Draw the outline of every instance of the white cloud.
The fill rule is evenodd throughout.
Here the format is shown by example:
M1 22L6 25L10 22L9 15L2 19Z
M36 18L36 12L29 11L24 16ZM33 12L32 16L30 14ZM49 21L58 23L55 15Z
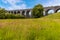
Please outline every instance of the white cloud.
M26 9L26 5L24 1L20 0L2 0L3 2L7 4L8 2L11 6L8 7L7 10L9 9L10 10L21 9ZM23 3L19 5L17 5L15 4L18 3Z
M44 4L45 8L47 6L60 6L60 0L51 0L53 1L49 0L48 2Z
M23 0L1 0L4 2L2 3L9 4L11 5L6 8L7 7L2 7L5 8L8 10L9 8L9 10L16 9L26 9L27 7L27 6ZM44 7L49 6L60 6L60 0L46 0L46 2L44 2L44 0L43 1L43 3L41 3L41 0L38 0L37 3L36 2L33 6L36 4L40 3L43 4ZM15 4L17 3L21 3L19 5ZM30 8L32 8L31 6ZM28 6L28 8L29 8L29 7Z
M7 8L10 10L22 9L26 9L26 5L24 4L22 4L18 6L17 5L13 5L13 6Z

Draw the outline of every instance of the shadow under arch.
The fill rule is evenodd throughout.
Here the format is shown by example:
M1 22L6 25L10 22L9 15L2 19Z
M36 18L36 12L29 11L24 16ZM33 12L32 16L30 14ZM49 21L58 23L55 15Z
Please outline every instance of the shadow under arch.
M25 11L23 9L22 14L24 16Z
M21 11L17 11L17 14L21 13L19 12Z
M29 13L30 11L29 9L26 13L26 17L30 17Z

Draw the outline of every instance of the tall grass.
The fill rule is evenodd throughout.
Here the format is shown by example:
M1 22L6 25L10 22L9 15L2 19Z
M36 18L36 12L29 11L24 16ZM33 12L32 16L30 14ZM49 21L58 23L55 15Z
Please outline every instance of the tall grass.
M59 16L57 16L59 14L60 15L59 13L58 14L51 14L54 15L54 16L50 16L50 15L42 18L38 18L38 19L2 19L0 20L0 40L60 40L60 19ZM56 18L54 16L56 16ZM53 17L53 18L52 17Z

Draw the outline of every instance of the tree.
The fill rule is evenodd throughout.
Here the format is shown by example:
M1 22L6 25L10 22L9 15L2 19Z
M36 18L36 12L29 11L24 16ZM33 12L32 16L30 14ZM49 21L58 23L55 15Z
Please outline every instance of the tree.
M6 10L4 8L0 8L0 14L5 13L6 13Z
M4 8L0 8L0 19L6 18L5 17L6 10Z
M42 5L40 4L39 4L35 6L32 11L32 15L34 18L38 18L43 16L43 11L44 9Z

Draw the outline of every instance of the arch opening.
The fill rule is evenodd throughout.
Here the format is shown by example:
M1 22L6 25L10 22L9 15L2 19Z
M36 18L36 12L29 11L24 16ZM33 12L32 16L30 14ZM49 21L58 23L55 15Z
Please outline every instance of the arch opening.
M13 14L13 11L10 12Z
M30 15L29 14L30 10L29 9L26 13L26 16L29 17Z
M10 13L10 11L7 12Z
M29 14L30 18L32 15L32 11L30 9Z
M25 11L22 11L22 15L24 15Z
M60 12L60 8L56 10L57 13Z
M14 14L16 14L16 11L14 11Z
M49 14L53 14L54 12L54 10L50 9L46 12Z
M20 12L21 11L16 12L19 14Z

